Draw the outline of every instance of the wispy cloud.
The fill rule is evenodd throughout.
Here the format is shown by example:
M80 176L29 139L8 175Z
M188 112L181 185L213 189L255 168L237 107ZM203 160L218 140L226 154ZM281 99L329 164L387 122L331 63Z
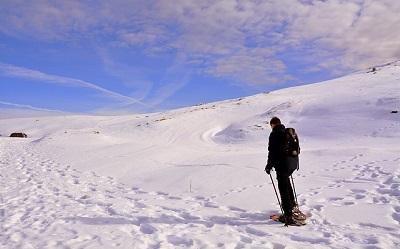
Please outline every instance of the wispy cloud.
M145 78L154 71L143 66L142 67L126 65L117 61L110 55L111 53L105 49L101 48L97 48L97 53L101 60L102 61L104 70L110 75L114 76L118 79L120 83L128 87L133 90L128 94L138 100L142 102L151 91L153 87L153 82Z
M110 74L118 78L124 84L136 90L130 95L135 96L140 100L145 102L151 110L158 107L166 100L172 96L186 85L189 81L193 73L193 70L185 68L186 64L188 60L184 54L180 53L176 54L176 55L171 63L165 70L163 77L157 83L144 79L146 74L150 74L157 70L137 66L133 67L122 64L114 60L105 49L99 49L98 52L103 62L105 70Z
M192 70L188 69L185 69L185 64L187 61L186 55L183 53L178 53L174 60L171 64L167 69L165 75L161 81L161 85L155 92L152 97L147 100L150 106L155 107L159 105L168 99L181 89L186 86L192 76Z
M18 108L27 109L35 111L53 112L56 113L63 113L63 112L58 110L50 109L35 107L30 105L18 104L4 101L0 101L0 105L8 106L14 108Z
M75 87L86 88L94 90L101 93L105 96L113 99L117 101L122 102L125 104L137 104L146 105L140 101L131 97L123 95L118 93L101 87L95 84L85 81L78 79L49 74L39 71L8 64L0 63L0 74L3 74L4 76L11 77L22 78L34 81L40 83L44 83L61 85L71 87Z
M213 60L213 65L208 67L207 72L215 76L230 78L236 82L245 82L249 85L255 85L277 83L293 79L286 72L286 66L281 60L275 59L271 52L265 51L269 49L245 49L247 50L237 51L236 53Z
M58 40L74 40L91 39L106 44L139 48L151 54L174 52L186 54L187 62L198 61L204 72L217 77L235 78L245 85L271 84L292 79L286 67L286 61L280 54L293 52L314 69L327 69L333 72L357 69L387 61L398 59L400 55L400 0L351 0L347 1L337 0L324 1L316 0L276 0L244 1L228 0L212 1L182 0L142 1L138 0L124 1L105 0L95 5L90 1L67 0L69 1L3 1L0 10L0 32L13 36L53 41Z
M156 90L153 97L149 98L148 102L151 107L156 107L163 103L165 101L172 96L178 91L184 87L188 82L190 78L191 74L190 72L186 72L185 74L180 76L178 80L178 78L174 79L169 79Z

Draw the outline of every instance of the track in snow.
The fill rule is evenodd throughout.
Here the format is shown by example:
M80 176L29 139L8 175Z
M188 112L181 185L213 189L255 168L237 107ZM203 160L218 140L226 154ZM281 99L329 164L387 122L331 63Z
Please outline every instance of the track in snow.
M116 182L112 178L98 176L92 172L81 172L37 155L25 141L8 140L1 142L1 190L2 202L0 211L2 224L1 243L7 248L86 248L111 247L160 248L182 246L209 247L222 246L228 242L223 240L226 234L231 234L229 244L237 246L242 244L261 245L267 243L258 239L269 234L257 229L258 226L264 226L269 223L266 213L247 213L239 208L218 206L207 198L199 196L183 198L160 192L145 192L138 188L129 188ZM214 236L214 241L209 240L210 234ZM205 235L209 239L202 239Z
M213 201L216 196L179 197L162 192L147 192L137 188L130 188L118 183L110 177L99 176L92 172L82 172L40 156L26 140L2 139L0 143L1 147L0 165L1 169L1 199L0 216L2 228L1 243L6 248L107 248L113 247L130 248L174 248L178 247L209 248L221 247L226 248L260 247L267 248L283 248L287 242L305 246L333 247L342 248L349 246L356 248L379 246L395 247L399 244L398 229L366 221L351 225L340 222L329 217L330 208L369 204L374 208L385 207L387 203L393 206L391 217L395 223L400 223L399 187L400 179L400 172L387 172L381 165L386 163L397 164L400 159L363 162L363 154L357 154L347 160L341 160L325 171L338 171L346 169L352 171L354 178L341 180L332 178L324 186L300 195L301 205L309 208L313 215L307 227L287 229L269 220L267 211L251 212L232 206L223 206ZM224 196L245 191L249 188L263 188L263 184L227 190ZM376 187L372 192L354 186L373 182ZM342 188L348 188L348 194L343 196L334 192ZM335 193L330 197L326 197L329 190Z

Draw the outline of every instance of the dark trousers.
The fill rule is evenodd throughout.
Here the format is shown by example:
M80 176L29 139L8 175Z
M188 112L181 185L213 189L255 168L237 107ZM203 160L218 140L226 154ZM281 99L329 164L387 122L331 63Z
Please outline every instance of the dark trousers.
M285 215L291 216L292 214L292 210L295 205L295 199L292 187L290 180L290 175L284 174L278 174L277 176L278 184L278 188L280 193L282 206Z

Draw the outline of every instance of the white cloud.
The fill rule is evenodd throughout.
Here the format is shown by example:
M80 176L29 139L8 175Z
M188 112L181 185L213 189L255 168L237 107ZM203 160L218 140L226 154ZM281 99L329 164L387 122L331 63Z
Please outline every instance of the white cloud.
M44 83L62 85L71 87L75 87L88 88L96 91L101 93L105 96L124 103L126 104L131 103L131 104L136 103L143 105L145 104L131 97L120 94L101 87L95 84L78 79L49 74L44 73L39 71L16 66L7 64L0 63L0 73L4 75L9 77L13 77L22 78L35 81L40 83Z
M200 1L196 0L129 1L124 0L94 2L73 0L65 1L31 1L5 0L0 3L0 32L19 37L29 36L38 39L57 40L93 39L97 41L107 36L106 44L111 39L114 44L138 47L152 54L167 51L176 51L184 54L188 61L200 61L204 71L214 76L234 78L250 85L274 83L291 79L285 67L285 59L279 54L288 51L297 51L302 60L310 64L313 70L326 68L334 72L340 72L357 69L400 58L400 0L351 0L347 1L339 0L261 0L257 1L231 0Z
M245 82L250 85L257 85L269 83L277 83L292 79L291 77L286 74L286 67L282 61L275 59L272 52L267 49L254 49L250 49L239 51L231 55L221 57L213 62L216 63L208 68L209 73L218 77L227 77L237 81L238 82Z
M307 6L304 14L296 18L291 24L287 32L287 36L289 40L297 44L311 42L315 45L312 52L315 56L314 60L322 60L316 63L324 67L340 67L354 69L358 69L376 64L398 59L400 56L400 14L400 1L368 1L317 1L312 5ZM326 56L319 59L318 53L323 53L327 51L331 51L330 58Z

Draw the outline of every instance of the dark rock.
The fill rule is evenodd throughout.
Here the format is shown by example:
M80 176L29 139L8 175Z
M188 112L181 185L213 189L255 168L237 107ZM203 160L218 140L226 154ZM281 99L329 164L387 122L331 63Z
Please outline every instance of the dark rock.
M393 111L390 112L392 113L398 113L398 111L397 110L393 110Z
M27 134L19 132L20 133L13 133L9 136L12 137L27 138L28 137Z

